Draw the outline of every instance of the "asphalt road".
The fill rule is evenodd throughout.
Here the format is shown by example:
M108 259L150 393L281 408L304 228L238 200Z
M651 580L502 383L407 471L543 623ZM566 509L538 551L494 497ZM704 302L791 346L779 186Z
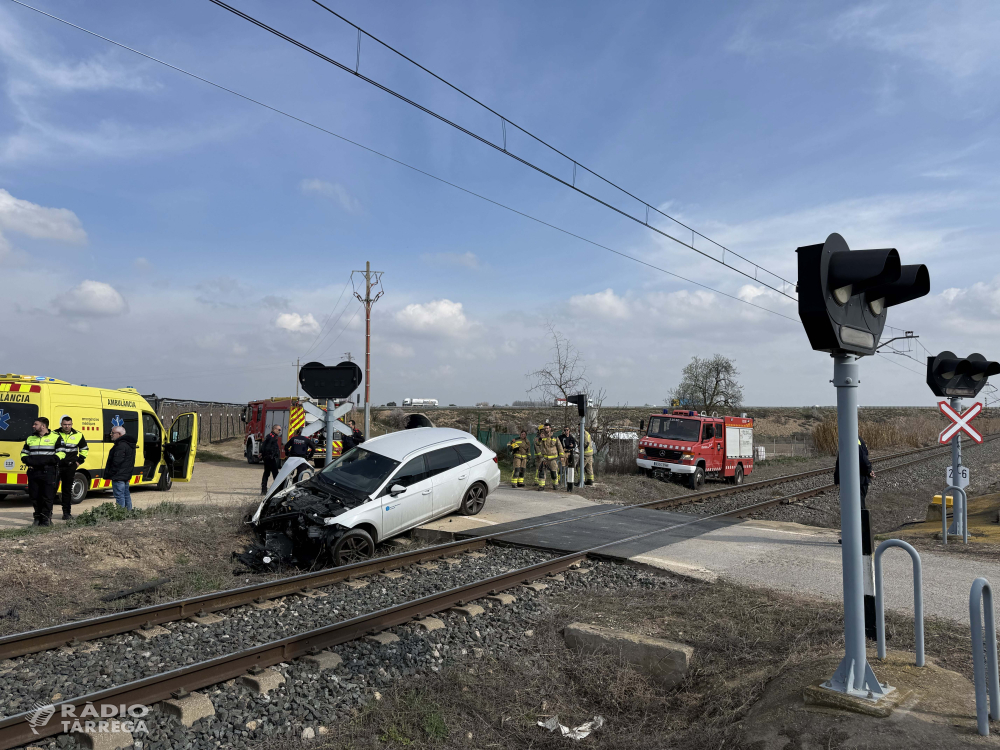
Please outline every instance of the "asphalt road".
M204 462L198 461L195 465L191 483L175 483L169 492L161 492L152 487L131 487L131 493L134 507L146 507L165 501L187 504L243 502L249 498L258 497L262 467L234 461ZM32 525L33 513L27 494L9 496L0 502L0 529ZM89 493L85 500L74 507L74 515L106 502L115 502L110 490ZM61 508L57 499L53 515L54 523L61 523Z

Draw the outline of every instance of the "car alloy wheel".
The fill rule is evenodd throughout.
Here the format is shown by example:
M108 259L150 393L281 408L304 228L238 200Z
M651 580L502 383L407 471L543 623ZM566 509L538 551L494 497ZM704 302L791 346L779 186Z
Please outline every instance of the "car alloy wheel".
M460 510L463 515L475 515L479 513L485 505L486 495L486 491L484 486L477 483L472 486L467 491L463 499Z

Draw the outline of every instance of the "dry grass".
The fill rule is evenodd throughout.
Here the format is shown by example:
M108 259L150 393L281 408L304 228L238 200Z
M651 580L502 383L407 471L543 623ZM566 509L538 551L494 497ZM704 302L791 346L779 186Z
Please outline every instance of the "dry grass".
M881 451L894 449L923 447L935 444L939 434L949 423L938 413L925 410L919 413L892 416L887 419L872 418L863 412L859 418L859 432L871 451ZM835 415L831 415L812 429L812 439L816 452L822 455L836 455L838 448L838 431ZM992 434L1000 430L1000 418L979 418L974 425L985 434Z

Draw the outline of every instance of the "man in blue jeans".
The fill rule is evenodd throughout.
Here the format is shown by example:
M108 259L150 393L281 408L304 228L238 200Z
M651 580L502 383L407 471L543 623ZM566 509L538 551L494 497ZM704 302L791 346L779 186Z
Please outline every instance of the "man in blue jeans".
M111 429L111 438L114 444L108 454L106 467L102 479L111 480L113 495L118 506L131 510L132 506L129 484L135 469L135 453L136 439L126 434L124 427L116 426Z

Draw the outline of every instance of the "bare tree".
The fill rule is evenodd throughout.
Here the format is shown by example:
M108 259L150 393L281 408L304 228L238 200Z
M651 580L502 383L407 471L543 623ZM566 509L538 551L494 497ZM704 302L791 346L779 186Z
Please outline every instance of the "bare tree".
M683 405L702 411L708 411L720 407L732 409L739 408L743 400L743 390L737 379L739 373L735 365L735 361L716 353L713 357L703 359L695 356L683 371L681 383L669 393L668 401L677 400Z
M551 406L556 399L566 399L571 395L586 392L589 387L589 382L586 378L586 368L579 353L572 345L554 326L551 322L547 321L545 325L552 340L552 359L541 368L527 375L533 384L528 388L529 393L536 394L544 398Z

